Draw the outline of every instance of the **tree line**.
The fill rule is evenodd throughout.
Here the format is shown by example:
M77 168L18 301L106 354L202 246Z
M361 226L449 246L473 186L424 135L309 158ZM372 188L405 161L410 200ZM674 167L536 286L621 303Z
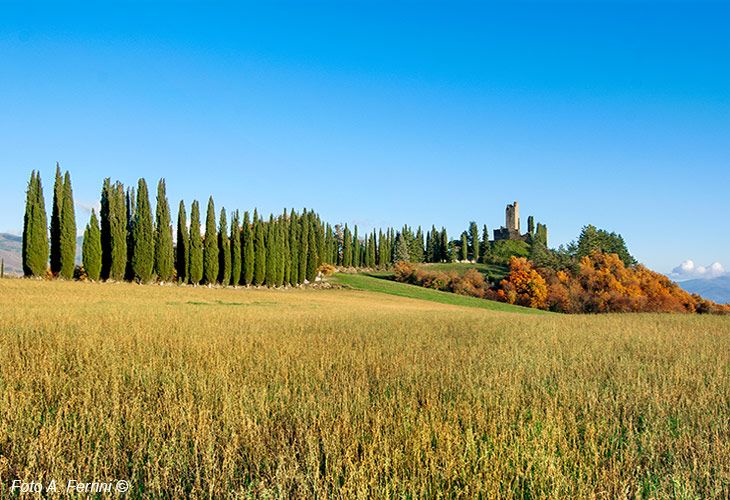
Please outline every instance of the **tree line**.
M25 276L84 277L93 280L161 281L194 284L253 285L281 286L312 282L323 264L346 267L383 267L398 262L450 262L454 260L488 261L491 250L486 224L480 237L474 221L459 241L449 239L445 228L424 231L405 225L400 231L390 228L359 234L357 226L324 223L318 214L306 209L299 213L293 210L264 218L256 212L216 211L212 196L208 200L204 221L197 199L190 204L189 222L185 202L180 200L177 223L173 229L164 178L158 182L154 215L146 181L140 178L135 189L106 177L102 184L99 213L92 209L84 231L81 268L75 268L76 240L76 223L70 175L67 170L63 175L57 163L50 224L47 220L40 174L33 170L28 184L23 233L23 268Z

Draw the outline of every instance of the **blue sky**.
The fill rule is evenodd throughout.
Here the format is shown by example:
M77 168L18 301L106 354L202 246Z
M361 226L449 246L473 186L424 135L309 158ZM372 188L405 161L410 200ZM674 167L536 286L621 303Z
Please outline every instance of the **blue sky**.
M358 223L362 231L382 226L445 226L455 238L473 219L494 229L504 223L504 205L519 199L524 227L529 214L548 226L551 247L575 239L584 224L622 233L633 255L650 267L666 273L686 259L705 266L717 261L730 268L730 2L409 2L314 2L304 6L281 2L255 4L131 3L110 7L0 1L0 169L4 189L0 201L0 233L21 231L25 188L32 169L41 171L48 206L56 161L71 172L80 231L107 175L130 185L143 175L153 190L158 178L165 177L172 207L213 196L217 207L278 213L283 207L313 207L326 221Z

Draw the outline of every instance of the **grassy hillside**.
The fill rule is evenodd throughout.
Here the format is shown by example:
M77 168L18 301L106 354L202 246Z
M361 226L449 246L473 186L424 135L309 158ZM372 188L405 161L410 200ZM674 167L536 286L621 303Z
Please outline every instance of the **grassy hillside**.
M380 277L369 276L361 274L357 275L337 274L331 279L338 283L347 285L357 289L440 303L499 311L514 312L530 314L550 314L544 311L493 301L425 288L419 286L396 282Z
M12 480L125 479L132 485L127 498L726 498L730 476L730 324L728 318L691 315L617 315L583 316L511 314L352 290L242 290L14 280L2 280L0 292L0 497L6 497Z

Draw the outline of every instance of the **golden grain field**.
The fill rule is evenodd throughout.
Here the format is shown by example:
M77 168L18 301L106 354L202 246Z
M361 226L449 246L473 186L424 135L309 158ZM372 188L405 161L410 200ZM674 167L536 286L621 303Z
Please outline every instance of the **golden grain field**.
M10 497L12 481L128 481L132 489L116 498L725 498L730 494L730 317L683 315L536 316L464 308L352 290L244 290L4 280L0 282L0 497Z

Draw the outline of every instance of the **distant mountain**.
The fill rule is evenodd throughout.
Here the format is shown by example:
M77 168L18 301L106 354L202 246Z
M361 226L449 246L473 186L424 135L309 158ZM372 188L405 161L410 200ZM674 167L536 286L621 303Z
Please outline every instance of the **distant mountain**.
M4 270L6 274L22 275L22 237L7 233L0 233L0 257L4 262Z
M696 279L678 282L679 286L688 292L693 293L697 293L706 299L719 303L730 303L730 276L722 276L712 279Z
M5 273L8 274L23 275L22 264L22 237L7 233L0 233L0 259L4 259ZM78 236L75 260L77 265L81 265L82 255L82 248L83 236Z

